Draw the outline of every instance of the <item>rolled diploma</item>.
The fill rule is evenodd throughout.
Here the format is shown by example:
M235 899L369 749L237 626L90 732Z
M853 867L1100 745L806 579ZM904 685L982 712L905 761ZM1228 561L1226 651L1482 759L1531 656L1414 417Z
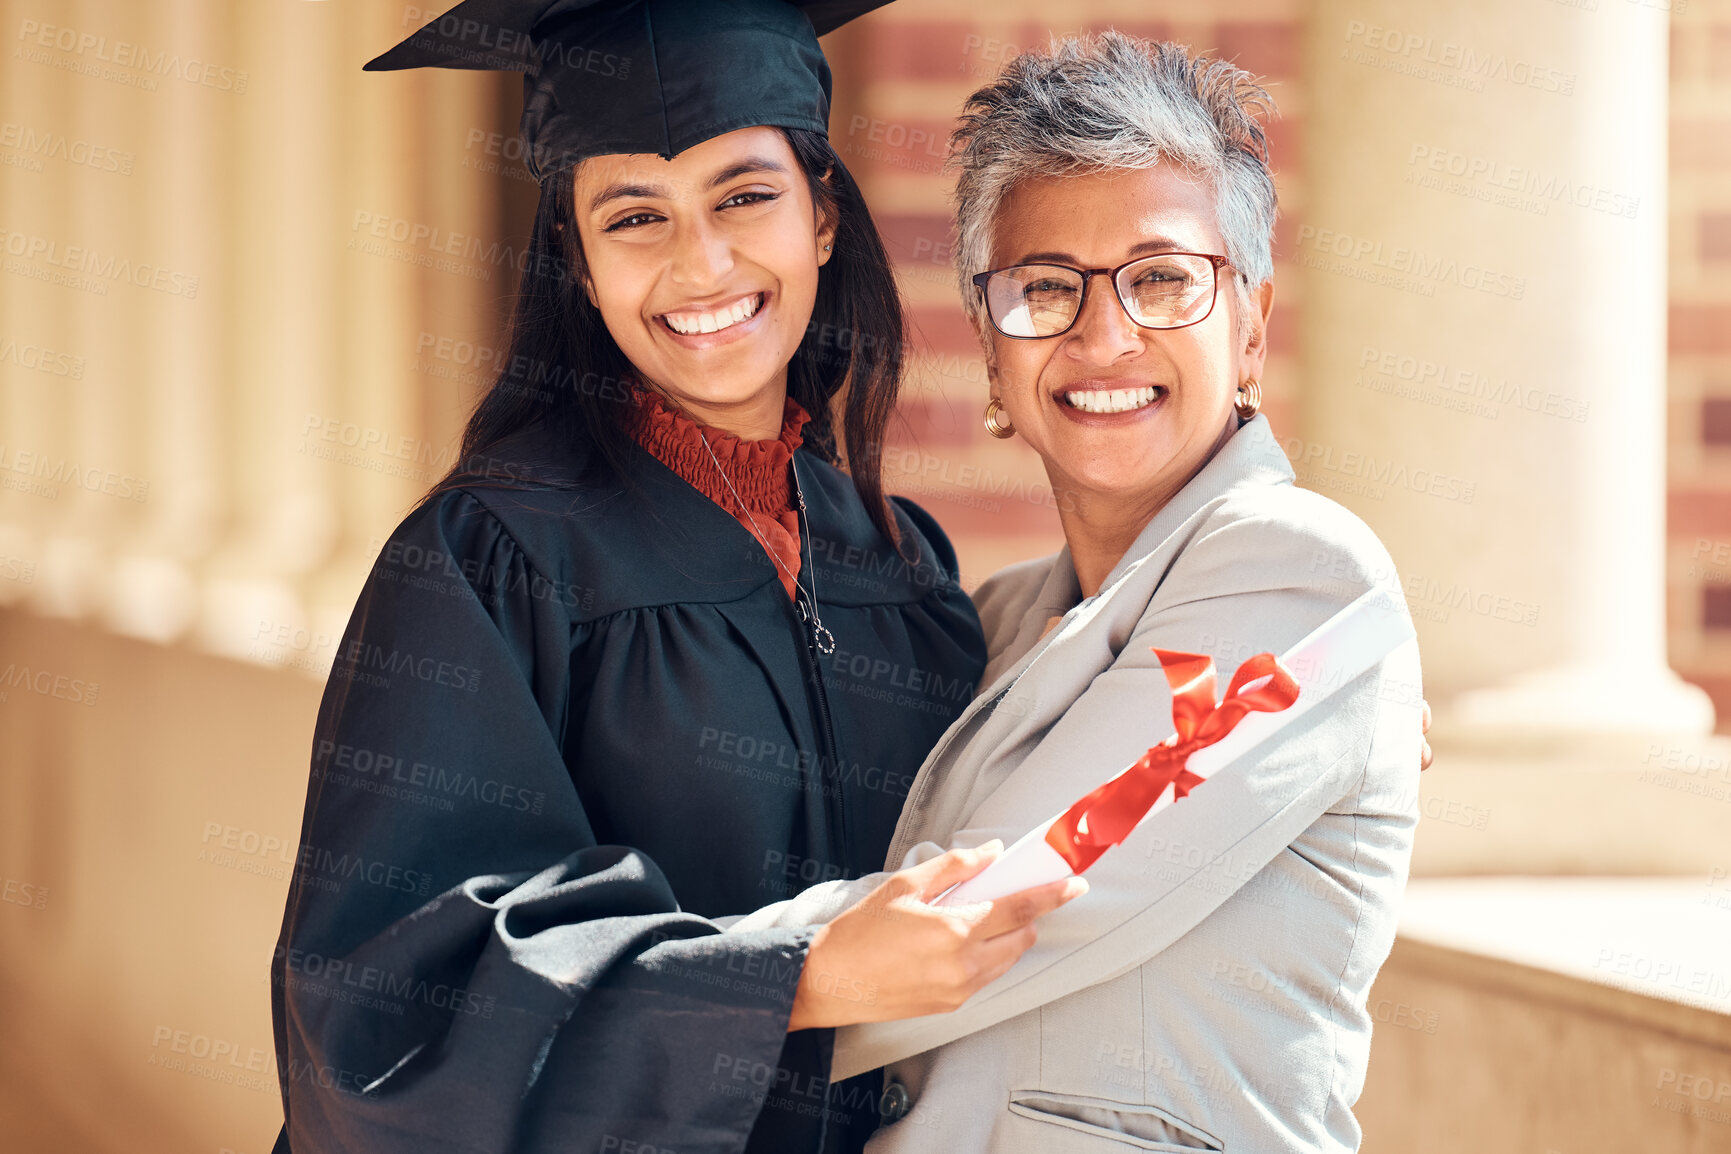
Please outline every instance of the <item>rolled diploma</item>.
M1222 740L1194 752L1186 762L1188 770L1204 780L1262 743L1415 636L1409 617L1384 591L1374 589L1362 594L1280 657L1300 686L1298 699L1277 713L1252 712L1244 717ZM1018 840L981 873L941 894L932 904L950 906L989 901L1018 891L1071 876L1069 865L1045 840L1045 834L1063 813L1054 815ZM1147 820L1174 802L1174 788L1169 785L1142 820Z

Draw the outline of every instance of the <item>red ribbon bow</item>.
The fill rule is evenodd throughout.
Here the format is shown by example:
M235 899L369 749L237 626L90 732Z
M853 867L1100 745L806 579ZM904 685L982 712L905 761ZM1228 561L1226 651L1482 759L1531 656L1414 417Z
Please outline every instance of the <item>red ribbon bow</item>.
M1176 733L1145 753L1133 766L1078 801L1049 828L1045 839L1078 875L1091 866L1105 851L1124 840L1171 784L1176 801L1204 780L1185 767L1189 754L1222 740L1250 712L1279 712L1298 698L1299 687L1288 669L1271 653L1258 654L1243 663L1233 677L1223 701L1215 703L1216 671L1211 656L1155 649L1172 690L1172 712Z

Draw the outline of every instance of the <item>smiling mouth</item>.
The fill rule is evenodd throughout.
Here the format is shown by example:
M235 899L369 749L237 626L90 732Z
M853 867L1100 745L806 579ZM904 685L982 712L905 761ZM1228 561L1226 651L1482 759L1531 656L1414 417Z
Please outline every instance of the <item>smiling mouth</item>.
M1119 389L1071 389L1059 394L1062 402L1080 411L1092 413L1116 413L1133 411L1150 406L1166 394L1167 390L1161 385Z
M756 293L741 298L728 307L707 311L684 311L661 314L658 319L674 332L683 335L700 335L723 331L754 316L765 302L765 293Z

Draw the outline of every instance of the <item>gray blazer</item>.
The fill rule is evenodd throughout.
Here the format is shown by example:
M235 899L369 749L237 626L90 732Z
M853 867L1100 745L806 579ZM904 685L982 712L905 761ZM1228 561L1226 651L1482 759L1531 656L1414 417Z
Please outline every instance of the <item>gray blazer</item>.
M889 1124L871 1140L870 1154L1102 1153L1109 1150L1354 1151L1361 1137L1351 1109L1362 1087L1373 1026L1366 995L1391 946L1417 818L1420 676L1416 645L1410 642L1285 731L1150 820L1088 871L1092 891L1041 921L1039 941L1012 970L950 1014L848 1028L836 1037L835 1079L884 1065ZM991 578L976 595L992 656L981 692L929 756L914 782L886 863L892 869L999 836L1007 844L1125 767L1171 730L1169 687L1150 646L1212 654L1224 683L1255 652L1282 652L1370 587L1381 587L1404 610L1392 560L1366 525L1334 502L1293 485L1294 476L1264 417L1248 422L1149 524L1094 597L1081 599L1068 552L1011 567ZM821 886L739 924L805 924L834 917L880 877Z

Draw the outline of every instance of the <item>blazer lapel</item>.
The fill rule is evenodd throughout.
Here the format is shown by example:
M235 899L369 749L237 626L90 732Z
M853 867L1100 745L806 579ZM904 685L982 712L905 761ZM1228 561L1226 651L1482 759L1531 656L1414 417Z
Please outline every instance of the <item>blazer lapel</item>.
M947 732L922 765L909 792L885 866L897 870L909 849L920 841L948 842L950 814L973 810L967 800L984 770L1015 751L1025 737L1050 725L1106 666L1144 613L1165 574L1136 577L1147 565L1169 567L1187 542L1187 528L1207 506L1241 487L1292 483L1295 476L1265 417L1260 415L1240 428L1211 460L1156 514L1110 573L1096 596L1081 600L1068 545L1055 556L1037 597L1025 612L1012 644L988 663L989 682ZM1018 692L1017 685L1038 665L1043 666L1037 693L1033 684ZM1064 618L1047 632L1048 619L1059 613ZM1119 606L1125 596L1139 601L1134 608Z

